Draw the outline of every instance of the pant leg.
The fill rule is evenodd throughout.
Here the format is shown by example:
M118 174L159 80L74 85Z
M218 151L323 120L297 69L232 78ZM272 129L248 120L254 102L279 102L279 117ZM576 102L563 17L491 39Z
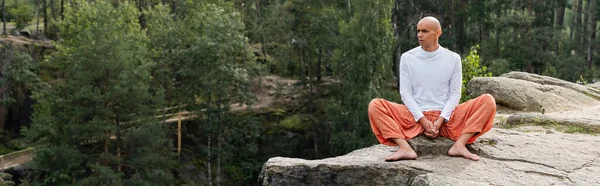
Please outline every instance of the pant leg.
M369 105L368 112L370 122L373 132L380 143L389 146L396 146L397 144L391 138L399 138L408 140L423 132L422 126L415 121L413 116L405 105L394 103L380 98L376 98L371 101Z
M492 128L496 110L496 106L495 99L489 94L485 94L463 103L457 106L451 116L450 121L442 126L440 130L441 135L455 141L463 134L473 132L476 134L468 140L467 144L473 143L480 136Z

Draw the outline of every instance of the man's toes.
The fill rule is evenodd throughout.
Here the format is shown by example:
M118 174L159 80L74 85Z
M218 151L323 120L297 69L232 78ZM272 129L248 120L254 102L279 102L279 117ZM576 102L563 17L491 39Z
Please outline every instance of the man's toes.
M478 161L480 159L478 155L474 154L471 153L469 160L470 159L476 161Z

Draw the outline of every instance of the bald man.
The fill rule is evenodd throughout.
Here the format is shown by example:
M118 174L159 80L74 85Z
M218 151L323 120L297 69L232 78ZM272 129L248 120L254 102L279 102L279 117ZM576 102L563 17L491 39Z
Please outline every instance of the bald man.
M390 146L400 146L397 151L384 159L390 161L410 159L417 159L417 154L409 145L407 141L422 133L431 138L435 138L441 135L454 141L453 145L448 151L448 155L462 157L475 161L480 160L478 156L468 151L465 145L473 143L480 136L492 128L496 109L495 100L491 95L485 94L459 105L462 85L462 72L461 59L459 55L439 45L438 40L442 33L441 25L435 17L425 17L419 21L417 27L418 39L420 46L403 53L400 59L400 85L399 90L404 105L395 103L379 98L373 99L369 105L368 112L373 132L380 143Z

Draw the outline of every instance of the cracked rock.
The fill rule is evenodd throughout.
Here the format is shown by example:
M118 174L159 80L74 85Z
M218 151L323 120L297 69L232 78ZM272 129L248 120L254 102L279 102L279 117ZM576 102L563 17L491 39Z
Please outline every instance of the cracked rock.
M258 181L263 185L413 185L417 186L434 185L600 185L600 152L597 142L598 136L582 134L547 133L543 131L537 132L522 132L506 129L493 129L478 139L472 146L472 151L480 155L481 160L477 162L458 157L450 157L444 154L453 142L446 139L439 139L431 140L420 136L408 142L419 151L419 159L393 162L385 162L384 157L394 152L398 148L379 145L357 150L343 156L319 160L308 160L278 157L269 159L264 165Z

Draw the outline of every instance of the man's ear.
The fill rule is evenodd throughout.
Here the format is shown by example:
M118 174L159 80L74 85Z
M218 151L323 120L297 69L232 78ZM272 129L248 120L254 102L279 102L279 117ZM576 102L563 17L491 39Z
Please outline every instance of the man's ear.
M436 32L436 33L439 38L442 34L442 30L441 29Z

